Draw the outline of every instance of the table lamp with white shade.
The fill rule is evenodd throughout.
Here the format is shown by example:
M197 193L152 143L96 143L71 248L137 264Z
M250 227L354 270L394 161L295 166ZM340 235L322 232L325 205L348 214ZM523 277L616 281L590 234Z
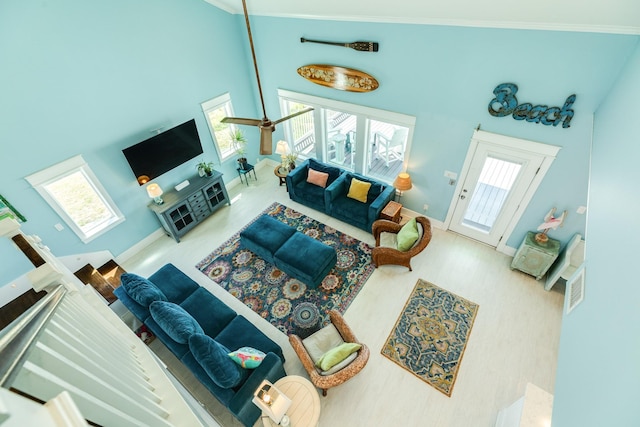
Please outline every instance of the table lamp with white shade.
M163 191L159 185L155 183L152 183L147 186L147 192L149 197L153 198L154 202L159 205L164 203L162 197Z
M282 426L290 426L290 418L285 414L293 402L271 383L267 380L263 380L259 387L255 391L252 401L257 407L275 423Z
M286 169L288 166L286 163L286 156L291 153L291 151L289 145L286 141L282 140L281 140L277 142L275 153L281 155L282 163L282 167Z

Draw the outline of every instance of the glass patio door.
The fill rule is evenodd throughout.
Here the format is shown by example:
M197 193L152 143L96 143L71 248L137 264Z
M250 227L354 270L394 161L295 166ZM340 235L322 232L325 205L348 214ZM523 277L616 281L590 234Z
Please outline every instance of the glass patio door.
M353 114L329 109L323 109L325 120L325 127L326 131L325 140L325 161L344 169L354 171L355 163L357 117Z

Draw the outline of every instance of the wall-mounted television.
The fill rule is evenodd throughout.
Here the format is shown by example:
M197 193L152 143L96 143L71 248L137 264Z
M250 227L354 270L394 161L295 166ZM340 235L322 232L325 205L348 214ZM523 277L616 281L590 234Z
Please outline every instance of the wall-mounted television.
M139 184L142 185L151 180L186 162L203 153L202 146L194 119L190 120L136 144L122 150Z

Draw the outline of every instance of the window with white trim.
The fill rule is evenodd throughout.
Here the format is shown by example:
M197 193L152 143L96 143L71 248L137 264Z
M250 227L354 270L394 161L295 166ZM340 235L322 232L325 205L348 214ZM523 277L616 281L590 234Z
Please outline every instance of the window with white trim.
M278 89L282 114L286 116L303 108L314 107L313 112L292 118L284 123L285 138L289 143L292 152L297 154L300 159L315 158L351 171L387 182L392 183L398 174L406 169L415 125L415 117L393 112Z
M126 220L88 165L80 155L79 155L26 177L26 179L84 243L88 242L111 229Z
M227 93L202 103L201 106L209 128L218 156L222 162L233 156L236 148L233 143L232 135L236 132L236 125L228 123L222 123L221 120L225 117L229 117L234 116L232 103L229 93Z

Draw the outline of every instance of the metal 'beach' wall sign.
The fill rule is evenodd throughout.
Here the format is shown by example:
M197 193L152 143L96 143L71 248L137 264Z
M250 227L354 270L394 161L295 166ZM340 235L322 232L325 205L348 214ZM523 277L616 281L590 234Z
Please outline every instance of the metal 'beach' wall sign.
M570 128L570 122L574 115L574 111L571 108L576 99L576 94L569 95L566 100L562 108L558 107L549 107L545 105L538 105L534 106L530 103L525 103L519 104L515 95L518 90L518 86L512 83L504 83L497 86L493 92L495 98L491 100L488 106L488 110L491 115L497 117L502 117L510 115L516 120L525 120L532 123L541 123L548 126L551 125L556 126L561 123L563 128Z

